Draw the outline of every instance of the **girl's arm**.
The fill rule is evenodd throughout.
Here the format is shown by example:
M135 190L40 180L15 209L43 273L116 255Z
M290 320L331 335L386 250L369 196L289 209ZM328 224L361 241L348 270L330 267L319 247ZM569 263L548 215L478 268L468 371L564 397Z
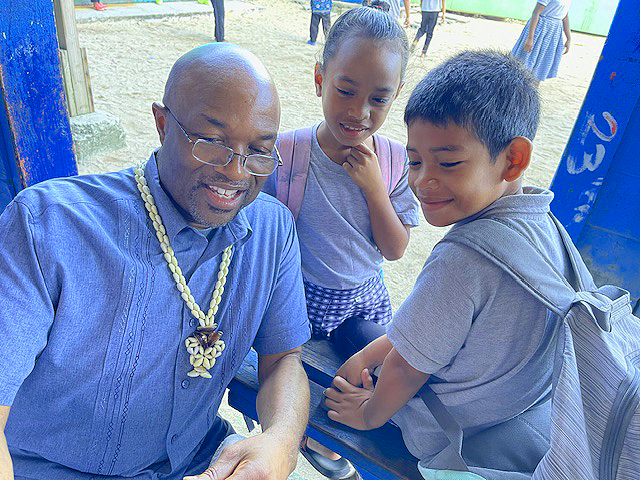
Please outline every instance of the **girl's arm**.
M371 342L361 350L350 357L337 371L336 375L345 379L354 386L361 386L362 371L365 369L371 371L383 363L385 358L393 347L385 334Z
M374 241L382 254L387 260L396 260L402 257L409 241L409 227L403 224L399 218L392 204L385 186L383 182L377 157L373 151L364 144L351 148L351 153L346 157L343 167L363 192L366 198Z
M402 257L409 242L409 226L403 224L399 218L394 208L384 185L380 185L382 188L375 191L365 192L370 217L373 236L375 242L385 259L390 260L396 260Z
M382 426L402 407L413 397L429 378L429 374L421 372L410 366L393 347L384 361L377 383L373 389L371 379L363 377L364 388L355 387L341 377L335 377L333 387L326 390L326 398L325 403L329 410L328 415L331 419L360 430L369 430Z
M539 20L540 15L545 8L546 7L538 2L535 7L530 20L528 37L523 48L525 52L531 52L533 46L535 29Z
M569 21L569 16L568 14L564 17L563 22L563 28L566 39L564 46L564 49L563 54L565 54L569 51L571 42L571 33Z

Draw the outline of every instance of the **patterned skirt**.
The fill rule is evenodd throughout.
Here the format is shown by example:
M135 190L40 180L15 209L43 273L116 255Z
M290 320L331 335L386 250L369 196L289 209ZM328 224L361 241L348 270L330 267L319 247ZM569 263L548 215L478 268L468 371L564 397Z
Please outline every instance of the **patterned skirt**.
M512 50L511 54L522 61L525 65L534 75L540 81L556 77L564 48L563 39L563 27L562 20L543 16L540 16L534 35L533 47L530 53L523 50L529 33L530 19L526 25Z
M304 281L308 316L312 326L314 336L328 338L330 332L336 328L346 319L352 317L357 317L383 325L387 324L391 319L392 314L390 301L388 292L381 276L373 277L354 289L343 290L326 288Z

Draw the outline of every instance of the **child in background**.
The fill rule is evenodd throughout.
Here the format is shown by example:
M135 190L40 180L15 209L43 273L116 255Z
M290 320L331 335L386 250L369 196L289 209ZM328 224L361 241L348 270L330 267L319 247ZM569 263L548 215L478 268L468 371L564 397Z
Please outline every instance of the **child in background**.
M446 0L422 0L421 9L421 16L422 14L421 24L417 32L411 47L412 51L418 44L421 37L426 34L424 45L421 52L421 57L425 56L429 46L438 17L438 14L441 10L442 14L441 23L444 23L446 11Z
M310 0L311 12L312 10L310 26L310 38L307 43L312 46L316 44L320 20L322 20L323 33L326 39L331 26L331 22L330 15L332 7L332 0Z
M511 52L514 56L523 62L527 68L531 70L538 81L556 77L562 55L568 53L571 42L571 35L568 12L572 0L538 0L531 17L527 23ZM563 45L563 30L566 40Z
M299 212L285 201L297 216L296 223L301 250L301 258L309 316L315 337L330 339L345 359L385 332L384 325L391 320L391 308L388 294L380 273L383 257L394 261L402 256L409 241L409 228L418 224L418 206L407 184L408 169L405 150L401 145L374 134L383 123L402 85L408 57L408 42L403 28L384 11L367 7L357 7L343 14L332 27L326 40L321 61L316 64L314 75L316 93L322 100L324 119L319 125L282 134L279 146L284 165L293 163L283 144L283 137L294 135L294 150L307 148L308 166L306 182L302 187L304 194ZM301 451L316 468L330 478L344 478L349 472L346 461L309 439ZM276 176L284 170L280 167L267 181L263 190L279 198L283 190L292 190L292 182L282 185ZM399 162L395 161L397 179L391 187L383 179L383 171L389 170L387 150L400 151ZM322 457L319 451L331 458Z
M402 15L401 10L404 9L405 16L404 19L404 25L407 29L410 25L410 0L388 0L390 5L389 14L400 23Z
M476 450L475 466L531 474L549 446L551 384L558 320L544 305L497 265L469 247L447 241L447 235L464 225L489 216L518 230L538 248L565 276L569 267L558 230L548 214L553 194L547 190L521 186L521 177L528 166L539 118L540 104L533 76L513 57L495 51L463 52L430 71L412 93L404 114L408 129L409 185L418 198L427 221L434 226L454 225L428 257L411 294L396 312L385 334L348 359L338 372L325 400L331 419L361 430L378 428L391 418L401 429L408 450L420 460L419 468L425 477L430 461L450 443L422 400L416 394L426 382L465 432L465 447L471 447L470 435L493 434L490 442L483 442ZM381 365L375 388L369 372Z

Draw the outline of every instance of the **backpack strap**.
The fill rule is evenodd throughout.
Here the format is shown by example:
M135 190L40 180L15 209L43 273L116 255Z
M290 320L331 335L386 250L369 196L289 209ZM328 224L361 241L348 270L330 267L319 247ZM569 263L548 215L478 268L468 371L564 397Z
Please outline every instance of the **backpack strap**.
M404 145L377 134L373 135L376 153L380 167L383 181L387 187L387 191L389 195L394 191L399 182L402 177L406 163L406 151Z
M276 189L276 198L286 205L296 219L298 215L302 204L309 166L312 140L312 126L302 129L284 132L278 136L278 145L283 165L277 168Z
M509 226L495 218L481 218L465 224L454 226L445 236L442 241L462 244L481 254L513 277L515 281L528 291L554 313L564 317L577 298L576 289L584 290L586 267L562 225L552 217L559 230L571 263L571 273L569 277L574 279L575 287L557 269L543 252L527 238Z

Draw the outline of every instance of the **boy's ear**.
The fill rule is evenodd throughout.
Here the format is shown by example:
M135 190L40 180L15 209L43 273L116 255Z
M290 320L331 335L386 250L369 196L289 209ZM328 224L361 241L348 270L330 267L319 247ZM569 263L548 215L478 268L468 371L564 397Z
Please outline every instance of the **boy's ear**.
M503 174L503 178L505 181L512 182L519 178L529 166L533 148L533 144L528 138L519 136L514 138L506 148L507 166Z
M152 110L154 117L157 131L159 135L160 143L162 144L164 140L165 136L166 114L166 110L164 106L157 102L152 103Z
M322 69L321 65L318 63L316 63L314 69L314 80L316 95L319 97L323 96L322 95L322 81L323 83Z

